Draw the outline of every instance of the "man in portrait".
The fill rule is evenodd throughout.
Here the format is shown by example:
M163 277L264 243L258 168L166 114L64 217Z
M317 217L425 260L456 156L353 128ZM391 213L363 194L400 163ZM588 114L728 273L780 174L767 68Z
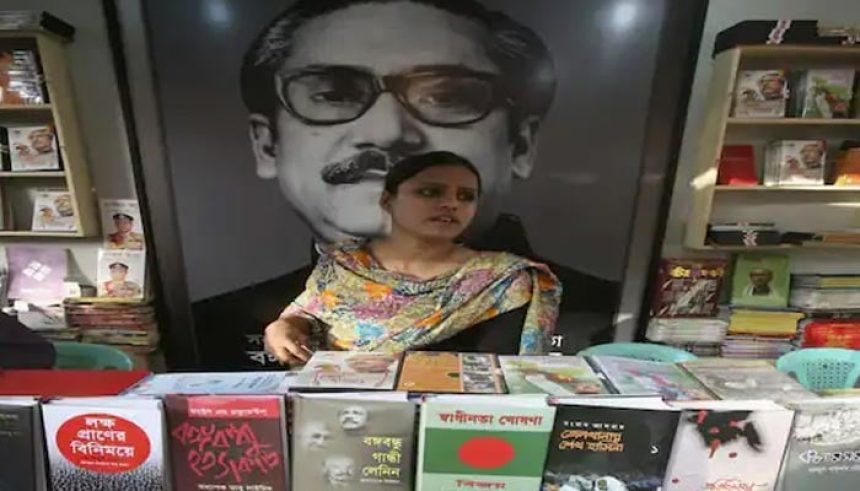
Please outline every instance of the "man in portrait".
M108 249L123 249L142 250L144 247L144 238L142 234L134 231L134 217L125 213L117 213L112 216L115 232L108 234Z

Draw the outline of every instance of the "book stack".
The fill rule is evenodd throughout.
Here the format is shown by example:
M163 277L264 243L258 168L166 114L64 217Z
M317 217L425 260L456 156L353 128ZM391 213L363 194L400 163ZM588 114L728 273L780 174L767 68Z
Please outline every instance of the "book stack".
M78 298L65 300L65 314L68 325L80 330L82 342L111 345L121 349L136 358L136 361L144 361L146 356L156 351L159 338L154 308L150 303L143 301L103 301L93 298Z
M792 275L792 287L789 302L791 306L805 310L819 312L860 310L860 275Z
M726 333L727 325L725 321L717 318L720 292L726 269L726 262L719 260L664 259L661 263L658 273L658 280L654 303L652 307L652 317L647 334L648 340L673 345L700 354L719 355L719 346Z
M42 104L47 103L44 80L35 44L31 41L8 40L0 45L0 104L9 105Z

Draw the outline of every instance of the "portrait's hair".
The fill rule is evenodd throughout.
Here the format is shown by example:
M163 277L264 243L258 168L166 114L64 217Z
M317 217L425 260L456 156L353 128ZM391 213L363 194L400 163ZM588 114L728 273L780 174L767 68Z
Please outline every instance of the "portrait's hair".
M250 113L263 114L273 120L280 103L275 90L275 75L290 54L295 31L310 20L358 4L377 4L406 2L430 6L474 21L487 30L485 41L488 56L499 66L503 90L511 101L511 127L515 128L522 119L533 116L542 119L551 105L556 85L555 71L551 53L536 33L502 13L489 10L475 0L297 0L259 33L245 53L240 73L240 84L243 101Z
M116 268L122 269L126 271L128 271L129 267L125 264L120 262L113 262L115 263L111 263L108 267L109 270L118 269Z
M385 177L384 187L385 191L392 195L397 195L399 186L419 173L429 168L439 166L452 166L461 167L467 169L476 176L478 183L478 188L479 194L481 189L481 181L480 174L475 166L467 159L457 154L447 151L435 151L426 153L414 155L405 158L394 165L387 173Z
M123 213L117 213L112 216L113 219L125 218L132 221L135 219L131 215Z

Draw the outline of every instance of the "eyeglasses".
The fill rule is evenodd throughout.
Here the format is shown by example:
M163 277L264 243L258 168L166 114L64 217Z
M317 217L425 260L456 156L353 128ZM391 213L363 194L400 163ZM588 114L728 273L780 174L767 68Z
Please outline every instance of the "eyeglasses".
M493 110L506 102L500 93L496 75L454 67L421 71L405 74L378 76L371 72L352 67L335 66L307 69L294 74L278 77L277 94L284 107L295 117L310 125L335 125L353 121L361 117L372 107L383 92L391 92L408 112L417 119L429 125L451 127L471 124L484 118Z

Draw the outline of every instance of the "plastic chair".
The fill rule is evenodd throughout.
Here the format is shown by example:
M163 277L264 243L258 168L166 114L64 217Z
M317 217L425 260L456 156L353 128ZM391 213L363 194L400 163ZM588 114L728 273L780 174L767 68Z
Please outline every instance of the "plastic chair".
M837 348L807 348L788 353L780 357L776 363L777 369L792 376L807 389L815 391L826 389L853 388L860 377L860 351Z
M624 343L612 343L593 346L585 349L579 352L577 356L613 356L652 361L668 362L675 363L694 360L699 357L689 352L676 348L659 344L645 343L626 342Z
M53 343L56 353L56 357L54 365L54 369L111 369L128 371L133 370L134 364L131 358L124 352L116 348L104 345L73 342L58 342Z

